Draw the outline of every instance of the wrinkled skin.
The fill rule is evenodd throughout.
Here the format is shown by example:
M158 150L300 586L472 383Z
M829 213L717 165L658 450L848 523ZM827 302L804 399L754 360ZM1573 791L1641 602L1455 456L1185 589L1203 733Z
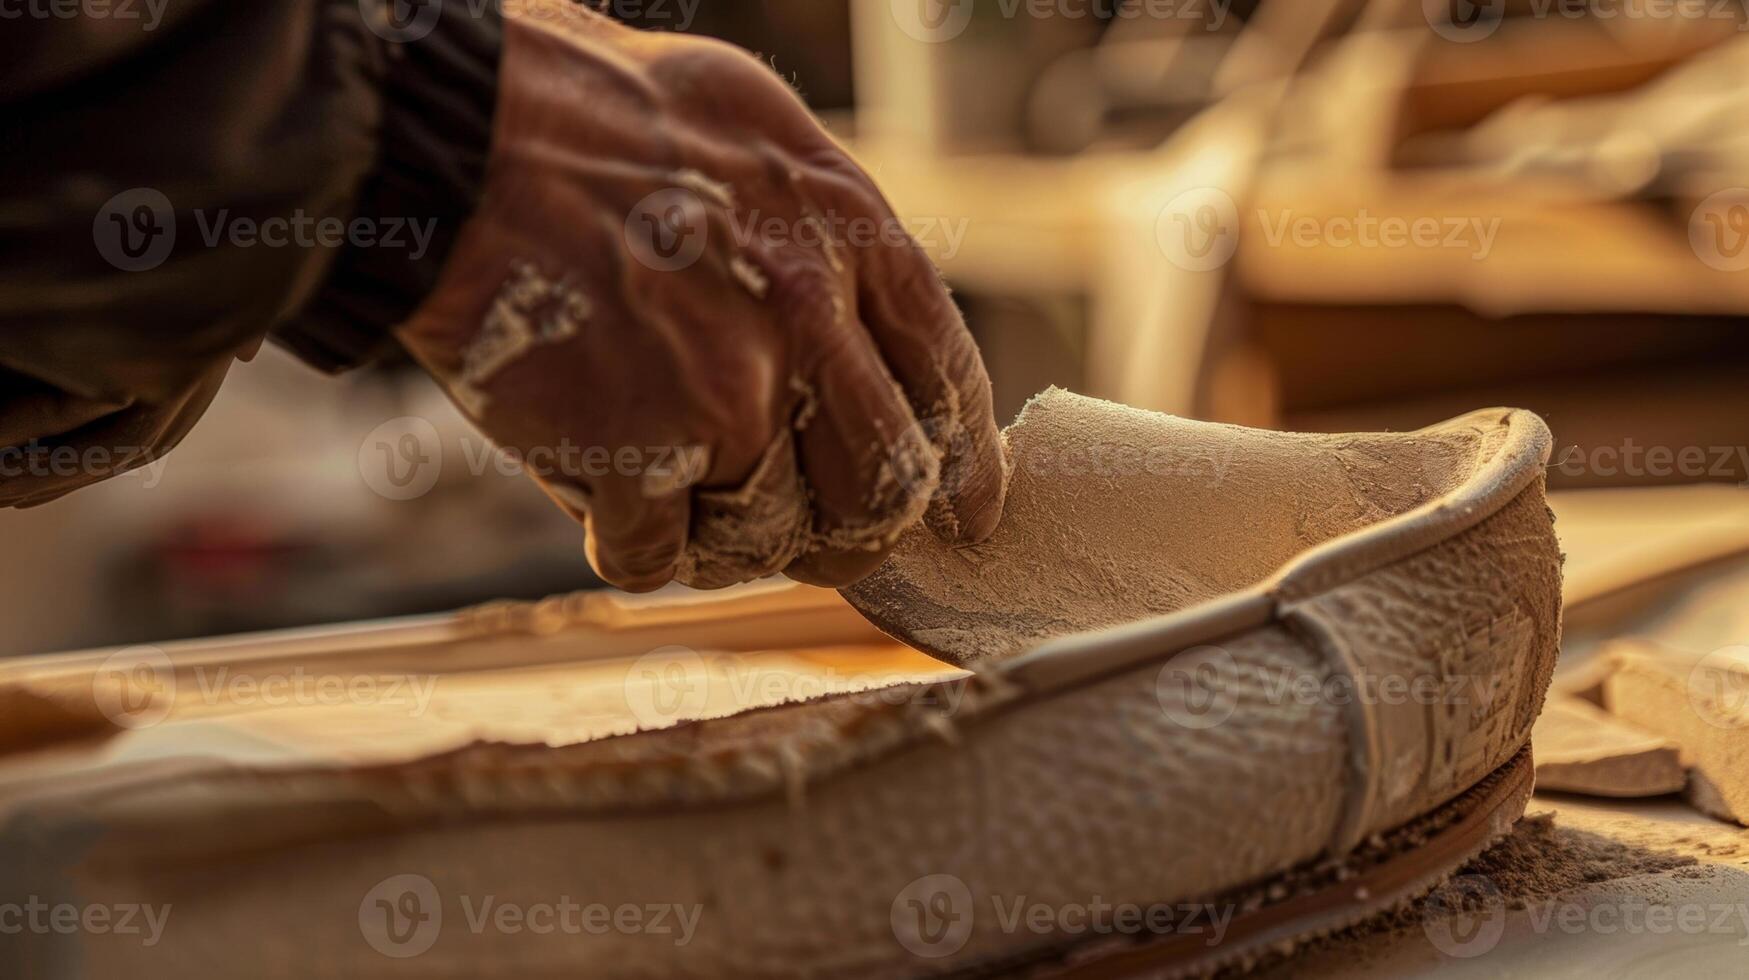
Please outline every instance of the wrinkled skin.
M641 592L674 580L715 588L781 571L817 585L848 585L877 567L899 534L920 519L951 543L986 539L1001 515L1005 475L987 378L973 342L929 259L908 236L848 234L843 228L896 228L881 194L770 68L733 46L701 39L631 31L559 0L532 0L509 8L497 127L484 196L432 296L401 330L402 340L496 443L523 454L550 496L588 525L591 563L610 584ZM571 448L570 464L535 466L541 448Z

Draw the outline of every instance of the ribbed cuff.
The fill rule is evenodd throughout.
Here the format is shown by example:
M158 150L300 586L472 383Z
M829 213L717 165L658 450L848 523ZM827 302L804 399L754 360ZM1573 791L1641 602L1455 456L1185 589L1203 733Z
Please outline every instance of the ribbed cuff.
M428 0L437 10L434 18L417 4L411 16L397 23L386 19L394 0L382 0L378 19L368 28L381 41L383 54L382 115L376 168L361 188L354 219L367 219L377 242L367 247L354 241L338 256L318 297L298 319L274 332L275 339L318 369L334 372L360 366L396 348L391 328L406 318L434 287L459 230L480 199L489 152L504 35L499 4L474 0ZM344 6L373 11L375 4L344 0Z

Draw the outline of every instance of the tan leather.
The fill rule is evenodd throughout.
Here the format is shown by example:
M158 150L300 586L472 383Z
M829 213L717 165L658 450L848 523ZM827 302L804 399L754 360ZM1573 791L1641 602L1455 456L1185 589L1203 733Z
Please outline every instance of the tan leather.
M1005 524L983 545L955 551L916 533L906 538L886 565L846 593L872 620L906 641L965 664L1003 657L1045 639L1083 635L1000 664L1001 673L1037 691L1158 659L1162 650L1219 642L1217 638L1278 621L1322 656L1319 669L1333 671L1332 693L1353 692L1345 704L1355 780L1334 845L1338 851L1451 797L1514 754L1540 709L1559 647L1560 555L1542 493L1542 473L1552 443L1546 427L1531 413L1486 409L1410 434L1294 435L1194 422L1052 391L1034 400L1007 434L1013 466ZM1260 682L1277 687L1310 682L1239 664L1218 644L1211 664L1236 675L1213 690ZM1099 440L1109 447L1103 465L1066 466L1073 448ZM1510 547L1473 539L1476 525L1485 519ZM1009 624L1006 643L975 627L994 620ZM1175 610L1162 621L1097 633Z
M1060 637L951 684L898 688L903 704L836 697L563 748L482 745L431 760L363 769L204 776L195 813L173 783L81 802L81 816L106 827L81 887L176 895L177 911L204 925L201 941L100 961L142 975L183 975L224 964L226 943L245 937L267 956L378 975L488 974L630 977L882 977L931 974L1007 962L1070 942L1062 931L1007 928L995 908L1189 902L1268 880L1440 806L1506 762L1526 743L1556 656L1560 560L1541 486L1549 433L1530 413L1494 409L1421 433L1355 439L1398 465L1415 461L1417 446L1440 445L1440 463L1421 470L1427 492L1380 491L1390 503L1326 539L1260 559L1281 541L1232 541L1258 579L1223 581L1181 608L1139 623ZM452 902L442 936L416 959L387 959L359 942L359 909L332 896L360 896L391 873L424 874L445 894L492 895L501 903L677 904L702 910L685 947L644 934L568 935L469 931ZM163 859L168 848L270 814L280 822L311 814L307 845L233 851L201 868ZM1245 527L1291 527L1348 499L1353 486L1341 479L1296 497L1224 494L1184 501L1185 510L1277 506ZM1290 693L1301 679L1318 692L1350 675L1460 682L1465 699L1382 701ZM1269 442L1282 465L1312 464L1327 441L1159 419L1211 445L1226 439ZM291 901L318 909L294 930L265 935L243 910L283 907ZM1217 721L1169 681L1193 661L1223 715ZM915 916L941 909L940 881L958 882L934 933ZM1019 479L1009 500L1024 506L1027 482Z

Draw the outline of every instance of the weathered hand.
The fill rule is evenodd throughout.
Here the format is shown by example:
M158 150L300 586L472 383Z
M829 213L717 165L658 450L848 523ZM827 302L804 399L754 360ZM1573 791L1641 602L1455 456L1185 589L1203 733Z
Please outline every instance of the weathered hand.
M738 48L704 39L631 31L562 0L528 0L509 13L495 136L484 195L430 298L401 330L402 340L494 440L523 456L552 496L588 524L592 563L605 579L627 589L648 590L672 580L713 588L781 571L817 584L846 585L876 568L898 535L921 518L950 542L979 542L1000 518L1006 475L986 375L973 342L929 259L899 227L877 189L770 69Z

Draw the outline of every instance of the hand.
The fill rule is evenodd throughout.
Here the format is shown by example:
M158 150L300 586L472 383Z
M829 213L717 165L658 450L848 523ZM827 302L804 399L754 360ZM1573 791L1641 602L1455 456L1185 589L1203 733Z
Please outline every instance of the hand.
M799 580L833 586L853 583L877 567L898 536L920 518L951 543L977 543L992 533L1002 511L1006 474L986 376L976 347L929 259L899 226L877 189L770 69L738 48L704 39L631 31L563 0L526 0L508 14L496 130L483 200L446 264L439 286L400 332L403 341L492 439L522 456L550 495L588 526L591 562L604 579L627 590L646 591L674 580L710 589L782 571Z

